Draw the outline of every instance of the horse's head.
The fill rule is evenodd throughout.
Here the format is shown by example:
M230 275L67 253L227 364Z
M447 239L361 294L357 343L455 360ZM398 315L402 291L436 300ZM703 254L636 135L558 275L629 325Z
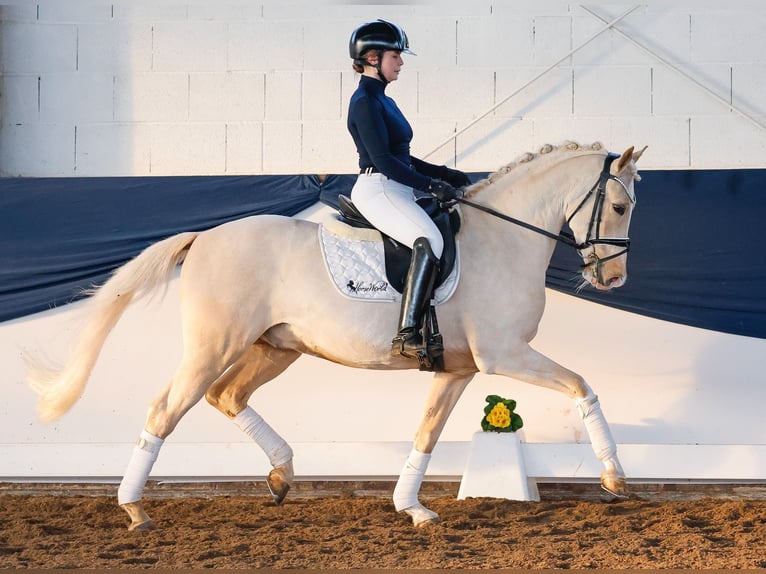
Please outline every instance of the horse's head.
M622 286L627 280L627 254L629 247L628 231L632 214L636 201L633 182L641 180L636 168L636 163L647 147L637 152L631 146L619 158L615 153L607 156L600 179L585 197L576 206L568 217L568 222L574 233L578 251L584 261L582 275L585 283L603 291Z

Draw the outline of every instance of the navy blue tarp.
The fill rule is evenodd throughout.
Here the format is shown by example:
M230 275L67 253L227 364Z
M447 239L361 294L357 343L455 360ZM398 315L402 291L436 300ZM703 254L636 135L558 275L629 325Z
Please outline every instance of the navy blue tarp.
M233 219L264 213L293 215L318 201L333 204L338 194L350 191L355 175L328 176L323 183L316 176L171 177L0 179L0 322L76 300L82 288L103 282L111 271L155 241L181 231L205 229ZM642 172L642 181L637 185L638 204L632 221L628 284L607 293L587 288L577 293L580 262L571 247L557 246L547 275L548 287L599 303L661 319L731 333L766 338L766 256L760 244L762 220L766 214L766 170L667 170ZM474 181L485 174L472 174Z
M617 308L687 325L766 339L766 250L762 244L766 204L766 170L641 171L642 181L637 184L637 204L630 227L631 246L628 262L628 283L620 288L606 293L584 288L577 296ZM562 292L572 292L572 270L579 262L573 250L558 246L547 273L547 286Z
M111 272L152 243L182 231L201 230L235 219L263 213L293 215L317 202L320 182L316 176L201 177L181 177L47 178L0 179L0 322L80 299L82 289L104 282Z

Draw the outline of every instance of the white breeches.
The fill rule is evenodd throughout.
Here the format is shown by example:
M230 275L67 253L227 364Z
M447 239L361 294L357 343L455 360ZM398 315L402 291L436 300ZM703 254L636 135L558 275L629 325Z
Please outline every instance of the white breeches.
M443 250L443 239L438 229L431 219L415 201L413 189L388 178L379 172L370 174L360 174L351 192L351 199L360 212L380 231L411 248L418 237L425 237L429 240L432 251L437 258L441 257Z

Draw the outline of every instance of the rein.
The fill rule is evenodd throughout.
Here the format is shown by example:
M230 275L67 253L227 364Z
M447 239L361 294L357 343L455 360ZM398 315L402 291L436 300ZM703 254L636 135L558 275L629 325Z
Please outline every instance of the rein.
M590 197L597 192L586 239L583 243L578 243L573 234L563 231L555 234L529 223L500 212L492 208L461 198L457 199L457 202L468 206L565 244L579 251L597 244L602 244L623 247L618 253L599 259L595 254L595 249L593 256L595 260L581 266L586 267L594 263L598 265L609 260L620 256L629 251L630 243L629 238L611 238L601 237L599 232L607 182L611 180L618 182L625 191L631 201L634 202L625 184L617 177L610 173L611 164L619 155L609 152L605 159L601 173L598 179L566 221L568 225L575 215L579 212ZM595 228L595 236L591 235Z

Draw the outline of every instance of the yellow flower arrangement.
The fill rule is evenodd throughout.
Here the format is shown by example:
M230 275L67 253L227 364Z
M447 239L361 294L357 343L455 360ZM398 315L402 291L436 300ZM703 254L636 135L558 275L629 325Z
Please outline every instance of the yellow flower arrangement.
M516 406L516 401L509 399L505 399L496 395L490 395L486 397L487 404L484 409L484 416L481 422L481 426L484 431L505 432L514 432L523 426L523 420L514 410Z
M499 428L507 428L511 423L510 410L502 403L496 403L490 412L486 417L486 420L493 426Z

